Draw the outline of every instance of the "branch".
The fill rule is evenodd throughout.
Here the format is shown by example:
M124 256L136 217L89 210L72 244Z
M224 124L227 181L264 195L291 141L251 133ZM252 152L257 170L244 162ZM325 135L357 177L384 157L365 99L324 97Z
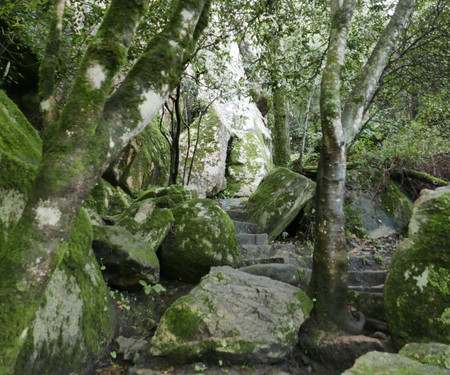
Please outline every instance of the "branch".
M365 106L371 97L376 88L377 84L381 77L382 73L387 61L393 50L396 42L403 30L415 5L415 0L399 0L395 12L390 21L381 35L364 68L360 78L352 91L346 104L342 116L342 124L344 132L345 141L348 143L356 134L360 128Z
M206 26L209 15L210 0L181 0L176 2L170 21L164 30L150 41L145 51L132 68L125 79L117 90L106 103L104 111L104 120L100 126L110 134L111 146L106 163L114 159L122 148L148 125L165 101L167 96L178 84L182 73L193 52L200 34Z
M58 120L57 115L56 103L54 98L55 82L55 73L57 68L62 36L62 26L65 2L65 0L55 0L53 16L50 25L46 47L39 71L39 94L40 106L42 117L43 127Z

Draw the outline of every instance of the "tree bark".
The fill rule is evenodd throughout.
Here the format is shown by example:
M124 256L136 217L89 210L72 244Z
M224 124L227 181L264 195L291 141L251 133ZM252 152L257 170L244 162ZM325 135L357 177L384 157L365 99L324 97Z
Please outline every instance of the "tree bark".
M288 123L286 117L285 100L285 96L282 88L275 82L272 87L272 94L274 117L273 132L272 130L273 138L273 151L274 165L277 167L288 167L290 162L290 153L289 130Z
M126 60L127 50L140 19L147 7L149 1L135 1L113 0L94 40L88 47L76 76L70 95L58 121L48 126L44 135L43 155L34 184L21 218L9 234L4 250L0 255L0 374L11 374L30 321L39 305L49 278L63 257L73 226L84 201L110 162L115 159L125 145L135 136L140 133L156 114L169 91L175 87L199 36L208 21L209 0L188 0L175 2L169 25L149 43L146 51L131 70L121 86L112 97L107 100L114 75Z

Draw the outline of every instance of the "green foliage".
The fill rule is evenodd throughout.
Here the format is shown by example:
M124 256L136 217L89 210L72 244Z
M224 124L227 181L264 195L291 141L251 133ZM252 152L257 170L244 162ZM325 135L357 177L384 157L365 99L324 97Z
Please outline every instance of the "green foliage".
M162 286L162 285L158 283L154 285L148 284L147 284L145 280L141 280L140 279L139 284L143 286L143 291L144 289L145 294L150 295L152 291L153 291L158 294L162 294L166 293L166 288Z

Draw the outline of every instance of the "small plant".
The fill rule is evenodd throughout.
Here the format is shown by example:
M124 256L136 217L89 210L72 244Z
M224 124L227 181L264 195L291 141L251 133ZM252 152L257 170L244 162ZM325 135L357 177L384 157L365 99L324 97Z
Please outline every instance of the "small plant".
M205 364L201 363L199 364L195 364L194 366L194 370L197 372L202 372L206 370L207 368L207 366Z
M131 308L130 304L131 304L130 298L117 290L111 290L110 293L111 297L115 300L115 302L119 309L129 311Z
M282 231L282 236L283 240L287 240L286 239L289 235L289 233L284 231L283 233Z
M145 280L141 280L140 279L139 284L143 286L144 292L148 295L150 295L152 291L156 292L157 294L161 294L166 292L166 288L165 288L160 284L158 283L154 285L148 284L147 283Z
M113 352L110 352L110 356L114 359L118 358L117 357L117 353L115 351L111 351Z

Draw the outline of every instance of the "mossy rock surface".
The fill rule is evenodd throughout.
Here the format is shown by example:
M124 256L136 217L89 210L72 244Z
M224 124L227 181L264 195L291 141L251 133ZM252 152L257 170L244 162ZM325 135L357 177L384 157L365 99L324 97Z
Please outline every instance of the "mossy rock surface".
M208 273L211 266L231 265L239 262L241 258L240 249L237 242L235 228L229 216L216 202L208 199L194 199L177 206L172 211L175 220L175 224L163 243L158 253L161 264L161 273L165 276L190 282L198 282L201 277Z
M386 315L390 329L394 339L399 347L409 342L435 342L450 343L450 245L449 241L450 225L450 187L444 187L431 191L422 191L421 197L415 202L413 213L409 226L409 237L396 250L393 257L390 270L385 285L385 303Z
M151 342L150 351L153 355L162 355L184 361L200 358L222 360L234 363L247 363L251 362L266 363L278 362L290 354L297 342L299 327L308 316L313 304L302 290L291 285L265 277L248 274L226 266L212 268L210 273L201 280L200 284L187 295L176 301L165 313Z
M65 374L76 372L80 374L90 374L94 370L88 367L93 358L104 354L113 332L113 322L110 307L110 301L109 294L101 274L91 246L93 235L92 226L85 212L81 211L72 233L67 252L62 261L51 277L44 296L43 301L28 329L21 353L16 365L15 374L33 375L38 374L46 375Z
M122 288L138 287L140 279L149 283L154 284L159 281L160 268L158 259L155 252L157 250L151 245L132 234L124 228L119 226L94 226L94 240L92 244L94 251L99 262L104 268L103 274L108 283L117 287Z
M423 374L432 375L450 374L448 370L433 366L427 366L398 354L373 351L358 358L352 368L344 372L342 375L425 375Z
M108 215L112 216L120 214L130 206L131 199L121 188L117 188L113 186L104 179L100 179L95 186L84 205L85 209L91 210L100 215Z
M229 194L242 197L247 197L254 193L263 178L273 167L272 156L267 147L264 136L256 127L255 131L236 131L233 137L231 148L229 161L227 167L227 190Z
M450 345L439 343L408 343L398 353L407 357L419 362L423 364L435 366L440 367L446 369L450 371Z
M161 132L159 128L159 116L156 116L150 124L134 139L125 148L115 163L112 164L104 174L107 180L119 186L125 191L130 194L137 195L141 192L153 186L163 186L167 184L169 175L170 155L168 144Z
M167 187L153 187L147 190L140 195L137 201L145 200L151 198L170 198L174 205L175 206L188 200L194 199L198 198L198 191L191 186L183 186L174 184Z
M42 143L37 132L30 124L25 117L13 102L8 98L4 92L0 90L0 202L0 231L2 232L0 236L0 251L9 230L12 226L19 218L25 206L26 200L36 173L41 157L41 151Z
M264 232L268 233L269 241L274 239L283 232L283 231L297 215L303 206L313 197L315 190L315 183L301 175L291 171L286 168L276 168L269 172L261 181L257 189L249 198L245 209L249 216L249 221L257 224L259 232Z

